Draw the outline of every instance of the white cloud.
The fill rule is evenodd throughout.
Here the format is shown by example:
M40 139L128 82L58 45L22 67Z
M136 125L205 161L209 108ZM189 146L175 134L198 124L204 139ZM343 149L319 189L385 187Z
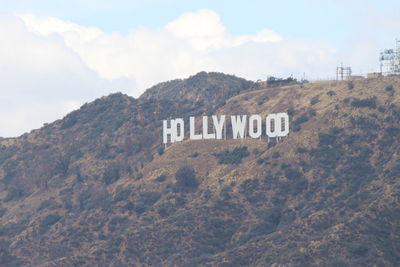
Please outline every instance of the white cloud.
M1 38L0 47L0 136L14 136L39 127L45 122L50 122L63 116L72 108L71 103L75 103L74 107L78 107L76 103L82 104L86 101L90 101L97 97L108 93L119 83L128 84L122 80L108 81L100 78L96 72L88 68L86 64L77 53L67 47L63 39L56 35L43 36L30 32L18 17L2 15L0 19L0 34Z
M226 29L222 24L220 20L220 16L216 13L210 10L201 10L194 13L188 13L184 14L174 21L166 25L165 28L168 31L174 36L182 40L189 42L193 48L198 50L215 49L227 47L239 46L249 42L258 42L262 43L269 42L278 42L282 40L282 38L271 30L265 29L254 35L243 35L234 37L230 36Z
M35 127L39 127L41 123L59 118L68 110L111 91L122 91L137 97L147 88L159 82L176 78L183 78L203 70L227 72L251 79L265 78L269 74L282 76L293 74L301 75L305 72L310 75L318 76L333 68L336 51L330 44L286 39L268 29L262 29L258 33L245 35L231 35L221 22L220 15L210 10L201 10L191 13L186 13L157 30L150 30L144 27L132 30L125 36L118 33L106 33L96 27L87 27L55 18L41 17L31 14L23 14L16 16L0 16L0 36L8 36L0 44L0 87L8 103L0 109L0 126L8 125L0 130L0 135L14 135ZM10 124L10 117L16 122ZM39 103L43 108L37 109ZM24 117L25 112L30 114Z
M184 77L202 70L208 70L223 71L232 70L233 73L254 79L261 78L255 76L253 71L245 71L242 65L243 60L268 71L256 71L264 77L268 74L287 74L288 67L293 68L292 72L297 71L305 56L316 64L320 64L335 52L333 48L327 44L316 44L304 42L284 40L281 36L268 29L263 29L252 35L246 35L232 36L221 22L220 16L216 12L209 10L201 10L184 14L157 31L152 31L144 27L133 30L125 36L121 36L119 33L107 34L96 28L83 26L53 18L44 18L31 15L19 15L31 31L46 36L56 34L64 39L66 45L80 56L87 66L105 79L134 78L139 88L130 93L136 97L145 89L158 82L174 78ZM255 54L247 50L248 45L257 45L257 51L266 57L253 55L250 63L243 53ZM234 54L226 54L234 50ZM307 53L306 55L297 53Z

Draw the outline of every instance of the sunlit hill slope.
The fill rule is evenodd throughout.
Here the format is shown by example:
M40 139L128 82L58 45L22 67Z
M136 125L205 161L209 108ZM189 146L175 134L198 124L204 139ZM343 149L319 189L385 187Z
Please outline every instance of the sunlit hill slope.
M400 77L390 77L313 83L259 84L226 74L201 72L187 79L162 83L148 89L138 100L122 94L113 94L84 105L64 118L16 138L0 140L0 266L399 266L400 262ZM185 141L169 145L165 150L162 142L162 119L208 115L267 114L287 111L290 117L290 134L278 142L263 139Z

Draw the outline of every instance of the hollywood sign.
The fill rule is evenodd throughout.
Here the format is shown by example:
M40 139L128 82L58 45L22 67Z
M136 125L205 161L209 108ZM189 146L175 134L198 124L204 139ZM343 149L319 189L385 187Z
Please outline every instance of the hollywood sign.
M265 119L265 129L263 129L262 118L260 115L242 115L230 116L230 120L233 139L242 139L248 136L255 139L260 138L264 134L269 138L278 138L287 136L289 133L289 117L287 113L278 113L274 114L269 114ZM226 139L226 115L217 116L213 115L212 117L212 128L211 133L209 127L209 116L202 116L202 133L196 133L195 117L189 117L189 139L192 140L219 139ZM185 138L185 123L182 117L170 120L163 120L163 143L166 144L169 142L173 143L183 141Z

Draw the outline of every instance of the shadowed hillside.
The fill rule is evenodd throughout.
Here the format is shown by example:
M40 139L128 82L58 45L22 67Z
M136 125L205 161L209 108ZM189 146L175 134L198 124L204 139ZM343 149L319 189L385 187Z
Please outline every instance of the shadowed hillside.
M400 158L400 77L289 85L277 88L259 88L249 81L223 74L202 72L187 79L167 82L152 87L137 100L118 93L103 97L85 105L60 120L20 137L0 140L0 266L306 266L397 266L400 262ZM285 111L289 112L291 133L279 142L264 139L185 141L164 147L162 142L162 119L206 115L266 114Z

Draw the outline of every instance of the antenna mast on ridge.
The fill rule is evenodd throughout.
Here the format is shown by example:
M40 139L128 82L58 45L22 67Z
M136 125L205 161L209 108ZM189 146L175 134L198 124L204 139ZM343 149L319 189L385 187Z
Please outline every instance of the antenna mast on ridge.
M383 75L400 75L400 40L396 39L395 49L385 49L382 53L381 51L379 59L380 61L380 70Z
M351 67L343 67L343 66L342 62L336 69L336 80L344 80L350 78L352 73Z

